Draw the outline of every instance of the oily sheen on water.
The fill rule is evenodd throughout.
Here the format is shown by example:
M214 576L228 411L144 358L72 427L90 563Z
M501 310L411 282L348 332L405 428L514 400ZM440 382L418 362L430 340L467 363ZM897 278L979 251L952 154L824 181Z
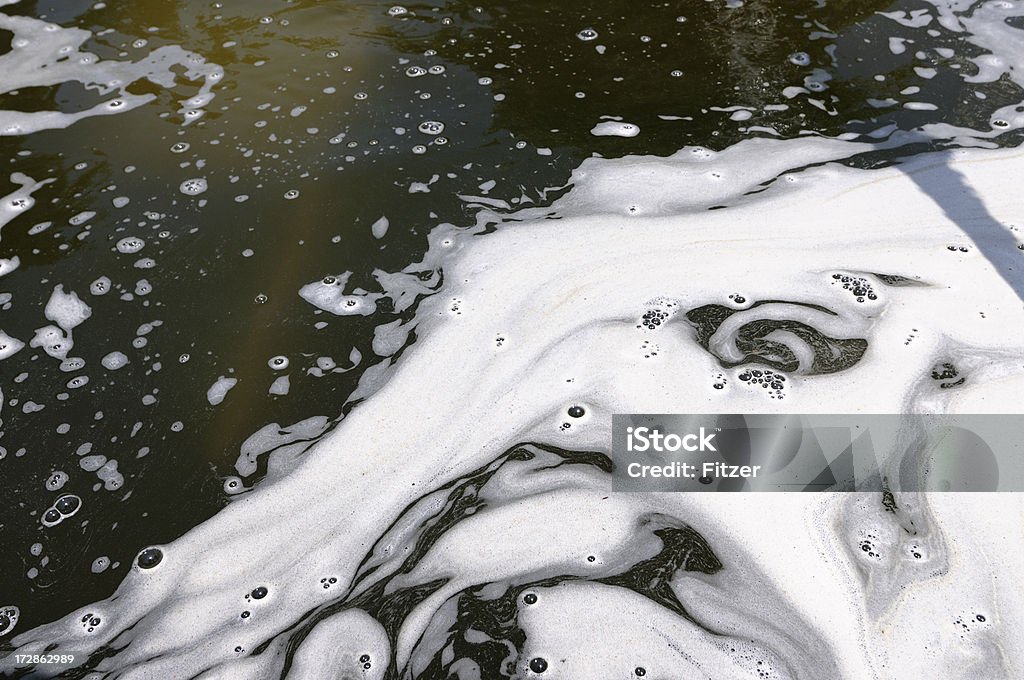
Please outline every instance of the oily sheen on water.
M95 673L124 677L491 677L493 668L510 668L515 677L900 678L1014 678L1023 673L1024 596L1014 580L1024 567L1023 505L1018 495L896 494L887 506L880 494L814 495L612 494L605 463L612 413L765 412L877 413L1011 410L1024 381L1024 324L1015 179L1024 169L1021 150L959 150L919 156L884 169L858 170L822 162L864 152L864 145L811 139L743 142L719 154L691 148L656 164L687 177L689 200L650 188L651 159L586 162L574 175L575 188L549 210L560 219L515 223L483 237L449 230L433 244L444 253L445 284L406 325L417 332L382 387L311 448L292 472L250 493L173 543L145 552L114 596L14 638L20 652L106 650L94 657ZM751 335L788 347L785 380L770 388L741 379L736 363ZM930 375L945 360L967 378L957 389L942 389ZM622 193L601 198L592 185L612 175Z

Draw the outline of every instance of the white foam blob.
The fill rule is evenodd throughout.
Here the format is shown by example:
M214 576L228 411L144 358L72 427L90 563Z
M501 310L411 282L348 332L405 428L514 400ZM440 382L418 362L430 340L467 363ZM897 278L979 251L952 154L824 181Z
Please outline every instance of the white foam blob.
M17 255L10 258L0 258L0 278L16 270L20 265L20 259Z
M120 351L112 351L106 355L101 359L101 363L107 370L117 370L123 367L129 363L128 357Z
M323 416L315 416L282 428L278 423L272 423L262 428L249 437L240 447L240 452L234 467L241 477L247 477L256 472L259 457L274 453L279 458L293 458L308 449L311 441L324 432L330 422Z
M590 131L593 136L615 136L628 138L637 136L640 131L639 126L629 123L613 121L604 121L595 125Z
M206 178L191 178L183 181L179 187L179 191L183 194L190 196L196 196L206 192L208 188L208 184Z
M280 376L275 379L268 390L269 395L283 396L288 394L290 389L290 381L289 376L285 375L284 376Z
M24 342L8 334L0 328L0 360L4 360L14 355L24 347Z
M92 295L99 296L104 295L110 291L112 284L111 280L106 276L102 276L94 280L90 285L90 292Z
M45 317L49 320L54 322L63 329L69 332L89 318L92 314L92 309L73 292L65 293L62 285L58 284L53 290L44 310Z
M60 328L53 325L48 325L35 330L35 336L30 340L30 347L35 348L39 347L43 348L44 352L53 358L64 360L69 352L73 347L73 340L70 332L66 333Z
M35 199L32 194L45 185L56 181L52 178L37 182L23 173L17 172L10 175L11 182L21 186L0 199L0 233L6 224L35 205Z
M132 236L119 239L115 246L118 252L124 254L133 254L138 252L145 246L145 242L142 238Z
M306 301L320 309L339 316L358 315L368 315L376 312L376 302L383 296L378 293L369 293L358 288L347 295L344 291L352 272L345 272L334 276L328 276L321 280L307 284L299 290L299 296Z
M225 398L230 390L237 384L238 379L220 376L207 391L207 400L210 404L215 406L221 403Z
M371 225L371 233L377 240L384 238L387 232L390 225L387 216L382 216Z

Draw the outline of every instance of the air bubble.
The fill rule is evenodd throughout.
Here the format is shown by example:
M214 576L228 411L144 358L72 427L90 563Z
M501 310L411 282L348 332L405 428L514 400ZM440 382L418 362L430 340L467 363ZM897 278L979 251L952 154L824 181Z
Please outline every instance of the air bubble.
M586 28L579 31L575 36L580 40L586 42L595 40L598 36L598 32L591 28Z
M163 560L163 553L159 548L151 547L145 549L139 553L136 561L139 567L143 569L150 569L155 567Z
M273 369L278 370L282 370L287 368L289 364L289 360L286 356L278 355L271 358L268 362L268 366Z
M55 502L53 507L62 515L66 517L74 514L81 508L81 500L79 497L72 494L68 494L61 497Z

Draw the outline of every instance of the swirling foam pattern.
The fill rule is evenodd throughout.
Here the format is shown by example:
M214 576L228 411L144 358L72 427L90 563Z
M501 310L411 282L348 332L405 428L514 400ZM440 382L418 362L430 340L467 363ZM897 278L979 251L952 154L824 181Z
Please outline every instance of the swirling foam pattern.
M1017 179L1024 170L1024 151L960 150L924 155L884 169L860 170L823 162L863 152L864 146L819 139L744 142L721 154L689 149L676 160L688 178L686 207L672 184L652 188L643 158L600 162L619 179L620 195L595 192L582 171L547 220L522 221L483 236L447 229L431 255L443 258L444 284L405 325L417 335L382 386L303 456L290 473L256 489L174 542L146 550L114 596L14 638L19 653L70 650L92 654L70 677L167 678L632 678L1016 678L1024 674L1024 594L1017 579L1024 568L1024 504L1018 495L815 495L615 494L609 490L610 414L625 412L926 412L1014 409L1024 376L1024 327ZM931 374L945 361L966 380L946 389ZM655 209L630 213L630 185ZM749 187L726 195L718 186Z

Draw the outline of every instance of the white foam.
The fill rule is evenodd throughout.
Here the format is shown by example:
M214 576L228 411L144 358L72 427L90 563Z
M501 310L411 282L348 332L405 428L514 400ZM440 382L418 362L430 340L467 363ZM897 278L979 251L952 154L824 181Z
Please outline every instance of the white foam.
M10 258L0 258L0 278L16 270L20 265L20 259L17 255Z
M6 359L20 351L24 346L24 342L8 334L0 328L0 360Z
M32 17L0 14L0 28L14 33L10 51L0 56L0 72L5 73L0 92L5 93L28 88L55 86L75 82L106 97L104 101L74 113L57 110L29 112L9 110L0 111L0 135L24 135L43 130L65 128L84 118L119 114L139 107L155 99L155 94L135 95L127 91L129 85L143 78L165 89L175 88L178 80L177 69L184 69L183 78L190 81L203 80L197 95L204 103L212 96L212 87L223 77L223 69L178 46L162 46L136 62L99 59L96 55L80 49L85 42L93 38L93 32L78 28L67 28ZM186 123L197 116L188 114L197 109L184 102L181 112Z
M352 272L345 272L334 276L329 276L319 281L313 282L302 287L299 292L299 296L320 309L339 316L356 315L368 315L376 311L376 303L382 296L376 293L369 293L359 288L347 294L344 291Z
M3 227L16 217L34 206L35 200L32 194L45 185L56 181L50 178L37 182L23 173L15 172L10 175L11 182L21 186L0 199L0 233Z
M129 360L125 354L119 351L113 351L104 356L101 360L101 364L108 370L117 370L128 364Z
M240 677L267 673L268 658L238 660L235 651L267 640L280 649L294 621L341 598L369 551L374 565L359 590L394 573L425 519L445 503L432 489L486 465L517 442L536 441L571 450L607 450L612 412L908 412L957 408L954 392L929 387L931 366L950 353L977 359L967 379L975 390L1024 379L1024 340L1010 330L1024 327L1022 302L1010 284L1022 256L1007 226L1017 215L1016 180L1024 170L1024 151L956 151L915 158L885 169L857 170L834 165L797 169L860 152L866 147L828 140L747 143L717 155L696 150L669 160L629 158L580 168L573 189L550 209L562 219L515 223L480 238L460 238L447 228L431 238L435 253L444 252L445 289L420 303L413 323L417 335L386 382L367 372L376 391L313 447L295 440L273 483L242 495L215 517L166 547L159 567L133 570L113 598L90 608L103 610L104 627L86 636L74 622L83 612L16 637L20 649L96 649L130 626L131 644L99 663L98 672L130 669L125 678L158 672ZM1024 595L1011 588L1022 560L1020 496L1001 495L998 513L974 496L897 496L903 507L928 506L922 517L949 557L942 579L902 570L888 577L897 594L882 608L855 561L849 539L864 516L839 496L674 494L610 494L604 473L545 467L530 474L501 476L487 489L489 509L452 529L396 587L444 577L450 586L412 612L399 635L400 657L418 669L448 630L459 584L493 583L495 597L510 584L577 571L588 576L628 565L657 545L639 528L651 515L698 530L726 566L719 576L678 573L672 588L700 627L739 641L730 653L690 623L626 591L584 584L537 591L547 601L561 602L557 623L527 616L528 650L583 673L598 659L627 671L634 662L617 626L585 626L587 611L628 611L653 627L632 632L636 652L656 670L679 662L663 636L687 642L689 664L712 676L749 677L749 659L763 659L778 677L892 677L893 664L912 664L916 676L949 677L949 668L991 672L987 677L1014 677L1024 666L1012 640L1021 638ZM832 337L866 339L867 351L853 367L833 373L793 372L781 402L745 385L715 355L736 351L734 326L720 328L709 351L698 345L684 312L706 304L732 305L736 293L745 298L738 318L798 319ZM980 638L961 644L942 631L966 611L998 612ZM273 613L257 611L239 628L240 592L267 583L275 594ZM862 302L834 282L834 273L854 274L872 287L876 299ZM666 311L666 321L654 329L637 328L644 313L655 308ZM329 309L336 295L321 290L346 276L302 296ZM689 183L652 183L652 168L668 177L673 166ZM587 416L562 429L569 406L584 406ZM605 170L621 187L610 197L601 189ZM997 544L1000 560L966 559ZM804 358L812 351L794 338L779 338ZM885 276L900 276L922 285L887 286ZM927 637L948 643L933 653L919 645ZM623 206L636 203L645 210L623 220ZM257 446L238 472L254 469ZM728 377L725 389L712 388L719 374Z
M91 308L79 298L75 292L64 293L63 285L58 284L53 290L44 310L45 317L49 320L54 322L63 329L69 332L89 318L92 314Z
M66 333L59 327L52 325L48 325L35 330L35 336L30 341L30 347L35 348L39 347L43 348L46 353L53 358L64 360L69 352L73 347L73 339L70 331Z
M371 225L371 232L375 239L382 239L386 235L389 227L390 226L389 221L386 216L382 216Z
M593 136L614 136L630 138L638 135L640 131L639 126L629 123L613 121L604 121L595 125L590 131Z
M221 403L225 398L230 390L237 384L238 379L220 376L207 391L207 399L210 404L215 406Z

